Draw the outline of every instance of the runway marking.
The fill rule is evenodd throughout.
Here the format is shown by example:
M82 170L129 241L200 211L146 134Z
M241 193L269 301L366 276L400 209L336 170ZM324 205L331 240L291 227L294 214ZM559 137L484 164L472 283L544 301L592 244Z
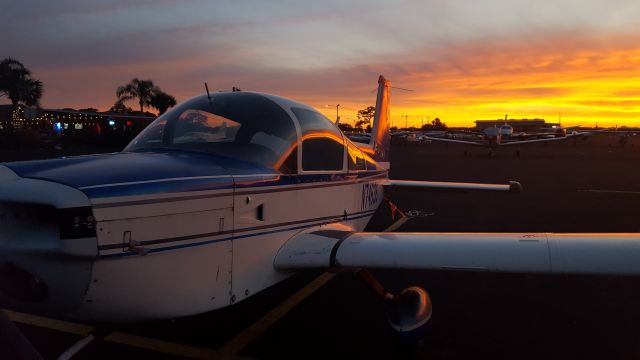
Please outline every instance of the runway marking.
M161 353L178 356L204 360L221 358L221 354L215 350L190 346L141 336L128 334L116 331L109 334L101 340L103 341L120 344ZM92 326L80 324L24 313L1 309L12 322L68 333L85 337L91 334L96 328ZM242 357L233 356L233 358L238 359Z
M406 217L402 217L397 220L392 224L390 226L383 230L383 232L390 232L394 231L399 228L411 218L404 216Z
M246 357L236 355L264 333L295 307L331 280L336 275L332 273L323 273L265 315L217 350L202 348L119 332L113 332L101 339L103 341L126 345L152 351L196 359L208 359L229 358L238 359ZM24 313L4 309L0 309L0 311L4 311L11 321L18 323L39 327L86 337L97 329L93 326L81 324Z
M24 324L58 331L82 336L86 337L92 332L93 332L95 328L91 326L64 321L35 315L11 311L10 310L2 309L2 310L8 317L11 321Z
M213 359L221 357L217 351L209 349L201 348L154 339L120 332L113 332L105 337L104 341L131 346L138 348L159 352L166 354L192 358L195 359Z
M218 350L219 354L226 358L235 356L257 338L258 338L296 306L323 286L333 278L336 274L328 273L323 273L294 294L235 337L229 341Z

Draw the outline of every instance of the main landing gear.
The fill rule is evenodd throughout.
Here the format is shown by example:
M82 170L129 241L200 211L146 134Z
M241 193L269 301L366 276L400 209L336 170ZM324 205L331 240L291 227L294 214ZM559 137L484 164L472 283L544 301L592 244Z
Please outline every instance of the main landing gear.
M389 325L396 333L409 340L418 340L427 329L432 315L432 303L429 295L426 290L418 286L407 287L398 294L393 294L386 290L380 282L366 269L361 268L354 271L359 278L378 296L384 301L386 315Z
M419 340L421 336L428 328L429 321L432 314L432 305L430 296L422 287L416 286L407 287L397 294L390 293L366 268L359 268L354 270L359 279L369 287L373 292L377 296L384 302L386 317L391 328L405 340L411 342L415 340ZM394 204L389 199L385 198L391 212L392 225L385 229L384 232L394 231L401 226L407 221L413 218L418 218L435 215L433 212L420 210L410 210L405 213Z

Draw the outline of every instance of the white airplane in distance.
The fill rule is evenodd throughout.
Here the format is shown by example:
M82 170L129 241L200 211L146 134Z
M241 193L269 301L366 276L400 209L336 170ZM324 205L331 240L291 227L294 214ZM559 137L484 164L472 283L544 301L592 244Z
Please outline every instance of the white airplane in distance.
M537 137L546 135L548 134L524 134L514 135L512 126L506 124L500 127L491 127L485 128L482 132L482 139L478 141L476 140L466 140L452 139L440 137L423 137L426 139L434 141L473 146L479 146L488 148L488 155L493 157L495 148L507 146L517 146L534 143L540 143L556 141L563 141L573 137L586 135L575 131L570 134L564 133L554 133L552 137L548 137L520 140L514 140L514 138ZM520 147L515 154L520 155ZM467 156L467 151L465 148L464 155Z
M425 290L416 286L391 295L365 269L422 269L564 274L640 274L640 234L467 233L370 233L362 231L383 201L384 187L403 187L422 189L509 191L519 188L517 182L508 185L389 180L389 81L380 76L371 142L357 146L347 139L331 121L311 107L274 95L240 91L200 95L179 105L154 121L119 153L0 164L0 307L35 313L69 316L80 319L118 322L182 317L223 308L238 303L304 269L348 270L361 269L362 278L389 303L389 323L398 333L411 333L422 327L431 318L431 303Z
M501 137L503 138L507 138L512 136L514 132L513 129L511 125L507 123L508 114L505 115L504 124L500 127L499 132Z

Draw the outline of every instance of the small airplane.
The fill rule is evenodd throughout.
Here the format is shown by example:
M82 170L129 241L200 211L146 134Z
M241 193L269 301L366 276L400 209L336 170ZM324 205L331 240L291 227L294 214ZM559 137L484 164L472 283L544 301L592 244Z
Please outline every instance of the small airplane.
M389 179L389 116L390 82L380 75L372 134L369 144L355 145L328 119L313 108L289 99L266 94L241 91L199 95L177 106L154 121L121 152L117 153L0 164L0 307L29 312L115 322L173 318L203 313L233 305L305 269L353 270L387 302L389 325L400 334L411 334L427 325L433 311L427 290L413 286L392 295L366 270L371 268L564 274L615 274L640 275L640 234L440 233L362 232L384 199L384 188L399 187L421 190L516 191L521 187L516 181L508 184L456 183Z
M504 124L500 127L499 131L500 135L502 138L506 138L511 137L514 133L512 125L508 124L507 121L508 114L505 115Z
M551 134L544 133L534 134L528 134L522 133L518 134L514 134L512 126L506 123L506 115L505 118L505 124L500 127L491 127L485 128L479 136L482 138L478 141L474 140L468 140L452 139L444 137L432 137L426 136L423 138L434 141L473 146L480 146L488 148L488 154L490 157L494 155L494 149L506 146L518 146L516 153L518 157L520 154L520 145L535 143L544 143L554 141L563 141L573 137L587 136L587 134L575 131L569 134L564 131L557 131ZM465 157L468 153L465 147L464 153ZM527 138L536 137L533 139L527 139ZM466 133L469 134L476 134L474 133Z

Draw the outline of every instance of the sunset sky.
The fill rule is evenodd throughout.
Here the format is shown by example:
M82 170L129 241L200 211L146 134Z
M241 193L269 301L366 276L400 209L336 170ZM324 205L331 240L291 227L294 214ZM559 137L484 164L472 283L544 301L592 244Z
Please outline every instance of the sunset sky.
M475 119L518 118L542 118L555 122L561 114L563 124L592 126L627 125L640 126L640 3L636 0L553 0L523 1L513 0L333 1L298 1L122 0L100 1L60 0L5 2L0 13L0 58L11 56L24 63L46 86L42 104L45 108L96 107L105 111L116 101L115 89L135 77L151 80L180 101L203 92L205 80L211 89L223 90L236 86L246 90L274 93L308 103L334 119L336 107L324 107L340 103L342 121L353 122L356 111L374 103L377 74L383 74L396 86L414 91L392 91L392 117L395 125L403 125L405 113L411 126L438 116L449 125L472 126Z

